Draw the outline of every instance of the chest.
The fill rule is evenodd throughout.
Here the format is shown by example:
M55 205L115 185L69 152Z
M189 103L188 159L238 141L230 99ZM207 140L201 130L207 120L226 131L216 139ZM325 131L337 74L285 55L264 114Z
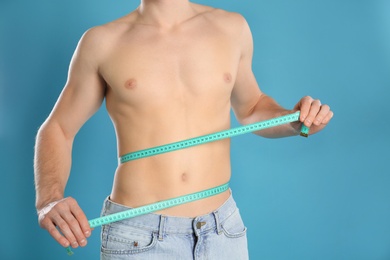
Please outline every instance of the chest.
M180 31L169 34L140 32L136 30L128 33L118 40L106 61L101 68L102 75L108 85L111 96L120 101L135 105L144 104L150 100L154 102L165 101L179 96L191 99L202 98L229 97L233 86L240 56L240 50L237 42L227 34L215 28L201 28L203 29Z

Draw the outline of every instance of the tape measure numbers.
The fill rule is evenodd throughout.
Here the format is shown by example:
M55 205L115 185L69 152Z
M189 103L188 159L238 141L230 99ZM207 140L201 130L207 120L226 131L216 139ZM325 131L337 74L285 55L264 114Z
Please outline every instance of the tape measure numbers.
M263 121L234 128L201 136L180 141L138 151L129 153L119 157L119 163L124 163L130 161L165 153L186 148L232 137L273 127L297 121L299 120L300 113L298 110L297 112L283 116L278 117ZM308 137L309 128L302 124L300 136Z
M186 148L232 137L269 128L297 121L299 120L300 112L298 111L295 113L255 123L205 135L155 147L129 153L119 157L119 162L123 163L134 160L139 159ZM229 189L229 183L226 184L202 191L174 198L154 203L101 217L89 220L89 224L91 228L142 215L183 204L217 195ZM300 135L308 138L309 128L302 124ZM72 255L73 253L70 247L66 247L67 255Z
M229 183L227 183L216 187L182 196L177 197L161 201L143 206L127 210L120 212L97 218L88 221L91 228L92 228L118 221L139 216L164 209L170 208L176 206L206 198L219 194L229 189ZM68 255L73 255L73 253L70 246L66 248L66 250Z
M224 184L213 188L190 194L158 202L135 208L101 217L95 219L89 220L90 227L92 228L103 225L122 220L142 215L176 206L198 200L213 196L221 193L229 189L229 183Z

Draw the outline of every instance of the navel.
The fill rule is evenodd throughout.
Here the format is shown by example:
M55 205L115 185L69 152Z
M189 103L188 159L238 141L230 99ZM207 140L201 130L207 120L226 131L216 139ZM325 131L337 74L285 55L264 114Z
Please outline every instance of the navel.
M182 173L181 177L181 181L183 182L187 182L188 180L188 174L186 173Z
M226 83L231 83L232 79L232 75L229 73L224 73L223 78Z
M137 83L135 79L130 79L126 81L125 84L125 88L131 90L131 89L135 89L137 85Z

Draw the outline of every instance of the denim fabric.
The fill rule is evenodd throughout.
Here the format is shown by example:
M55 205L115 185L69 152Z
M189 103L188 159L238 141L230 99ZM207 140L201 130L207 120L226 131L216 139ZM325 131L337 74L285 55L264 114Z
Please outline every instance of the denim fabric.
M149 214L128 219L102 226L101 239L101 259L109 260L135 259L184 260L190 259L201 260L243 260L248 259L248 255L246 229L242 220L238 209L232 196L219 208L212 213L194 218L167 216L156 214ZM104 203L102 216L130 209L128 207L112 202L107 198Z

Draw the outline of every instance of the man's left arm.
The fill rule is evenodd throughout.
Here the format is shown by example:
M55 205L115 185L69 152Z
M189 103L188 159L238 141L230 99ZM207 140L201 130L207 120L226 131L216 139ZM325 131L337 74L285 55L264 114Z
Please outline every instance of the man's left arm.
M302 123L311 128L309 134L313 134L322 130L329 122L333 116L333 113L328 105L322 105L320 100L316 100L308 96L304 97L297 103L293 109L289 110L282 107L271 97L265 94L260 90L252 70L253 45L253 41L250 29L244 18L242 18L241 43L241 56L236 77L235 84L232 91L231 100L232 107L238 121L244 125L288 114L300 110L300 122L296 122L256 132L259 135L270 138L274 138L298 135L300 130Z

